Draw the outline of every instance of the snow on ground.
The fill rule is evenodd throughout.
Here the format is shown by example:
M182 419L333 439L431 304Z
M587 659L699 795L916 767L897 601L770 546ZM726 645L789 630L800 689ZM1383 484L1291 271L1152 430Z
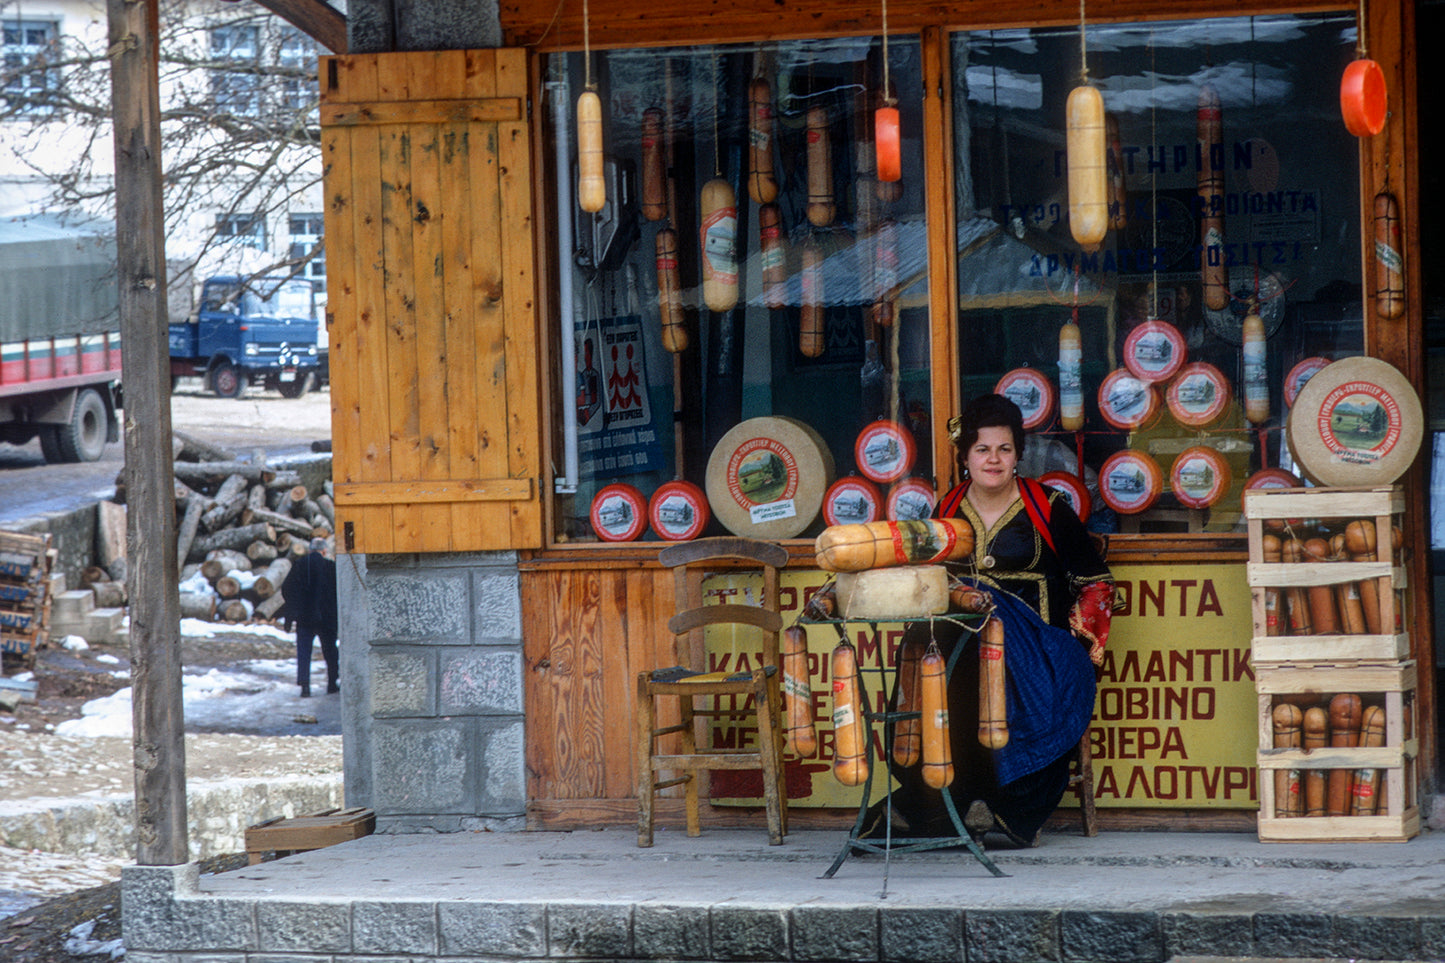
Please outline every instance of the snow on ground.
M186 618L181 620L180 631L182 636L188 638L213 638L217 636L241 635L277 639L285 641L294 641L294 633L269 624L240 624L207 622L203 620Z
M298 707L294 660L254 660L226 669L212 668L202 673L183 673L181 688L187 729L219 728L233 721L238 711L252 718L264 719L294 713ZM108 696L85 703L81 718L64 721L55 728L56 735L90 737L132 735L132 689L127 687Z

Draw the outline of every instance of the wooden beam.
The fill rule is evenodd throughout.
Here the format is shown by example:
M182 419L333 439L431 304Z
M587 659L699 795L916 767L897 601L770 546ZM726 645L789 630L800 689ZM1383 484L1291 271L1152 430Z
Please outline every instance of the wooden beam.
M158 0L108 0L114 138L118 277L123 373L126 393L125 468L133 705L137 864L175 865L187 862L188 854L174 481L171 465L172 434L158 76Z
M348 39L346 17L323 0L254 0L259 5L290 23L333 54L344 54L348 52Z

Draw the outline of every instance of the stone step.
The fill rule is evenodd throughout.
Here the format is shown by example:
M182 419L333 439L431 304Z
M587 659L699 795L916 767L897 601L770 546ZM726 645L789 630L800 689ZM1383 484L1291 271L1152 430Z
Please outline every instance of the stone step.
M126 609L122 608L99 608L90 612L87 617L84 630L81 634L91 643L114 644L118 641L124 622Z
M64 590L52 598L51 620L52 627L58 623L82 624L87 614L95 608L95 595L90 589Z

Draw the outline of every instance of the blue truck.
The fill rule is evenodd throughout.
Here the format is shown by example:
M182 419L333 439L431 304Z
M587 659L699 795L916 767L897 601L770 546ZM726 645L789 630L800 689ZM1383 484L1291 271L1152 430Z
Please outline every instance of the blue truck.
M216 396L238 398L250 384L259 384L288 398L299 398L311 387L321 384L326 374L318 341L316 296L311 282L298 278L214 276L203 282L199 310L184 321L169 324L169 347L172 381L184 376L201 376Z

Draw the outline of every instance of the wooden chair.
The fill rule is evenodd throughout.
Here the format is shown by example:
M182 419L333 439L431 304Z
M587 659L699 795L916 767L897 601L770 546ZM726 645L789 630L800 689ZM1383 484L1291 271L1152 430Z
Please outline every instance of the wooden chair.
M788 553L778 544L741 538L723 537L676 543L659 552L659 563L674 570L676 614L668 621L679 665L638 673L635 744L639 811L638 846L650 847L653 841L654 795L660 789L685 783L687 834L700 836L699 802L700 784L708 770L761 769L770 844L781 844L787 828L786 792L782 776L782 731L779 636L783 624L778 612L779 570L787 564ZM761 607L735 604L703 605L702 582L708 563L729 560L754 563L732 571L762 570L763 580ZM748 646L747 651L763 651L763 663L752 670L730 674L705 671L704 630L710 626L740 626L747 636L761 635L761 647ZM741 702L751 695L756 712L758 739L757 749L712 749L703 726L709 717L738 715L738 709L714 710L715 698L732 696ZM681 720L675 725L657 726L659 698L677 697ZM672 735L681 745L678 752L660 752L657 740ZM658 778L661 771L678 772L677 776Z

